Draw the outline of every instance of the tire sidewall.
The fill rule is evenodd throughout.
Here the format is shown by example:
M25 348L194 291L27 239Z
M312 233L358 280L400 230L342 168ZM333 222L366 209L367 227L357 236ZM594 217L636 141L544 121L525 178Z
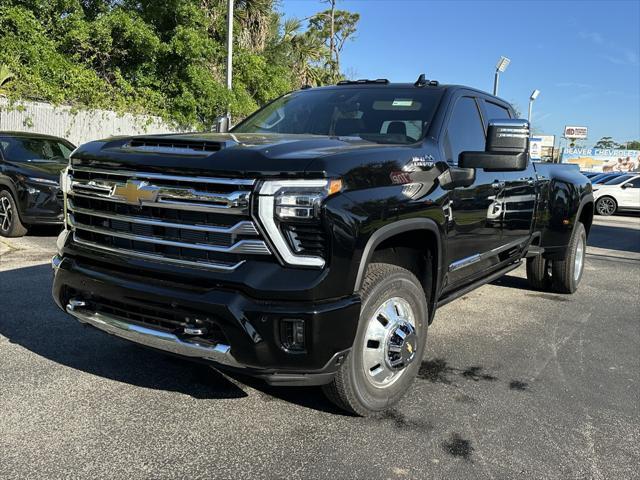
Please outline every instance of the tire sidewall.
M583 249L584 247L583 255L586 255L586 232L582 223L578 223L572 238L570 251L567 260L567 276L569 291L572 293L576 291L584 273L585 258L583 256L581 271L579 277L575 279L575 259L577 252L577 248L580 242L583 242Z
M598 215L605 216L609 216L614 214L617 210L617 202L613 197L609 196L603 196L597 200L595 209L598 214ZM599 209L599 205L601 205L604 200L611 200L614 204L615 207L612 213L601 213Z
M584 274L585 261L586 253L586 231L582 223L579 223L576 228L575 236L574 241L572 247L572 259L570 271L571 275L572 291L576 290ZM582 261L581 270L578 278L575 280L575 259L577 252L577 247L581 242L583 246L583 257Z
M354 394L362 405L372 411L382 411L402 397L413 381L419 369L425 350L428 325L428 308L424 292L412 275L398 270L371 289L363 300L358 330L352 351L349 360L351 364L349 374ZM362 353L368 321L382 303L393 297L400 297L408 302L413 310L416 323L415 327L418 340L418 346L415 359L392 385L384 388L380 388L373 386L365 376L363 365Z
M0 236L11 237L15 228L15 224L16 214L18 216L17 207L10 193L3 189L0 193L0 199L7 198L11 207L12 211L12 218L10 222L8 230L3 230L0 226Z

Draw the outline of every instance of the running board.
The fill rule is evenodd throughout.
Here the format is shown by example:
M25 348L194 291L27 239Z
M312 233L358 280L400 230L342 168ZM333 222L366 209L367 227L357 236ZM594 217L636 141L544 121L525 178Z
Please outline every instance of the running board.
M437 307L441 307L483 285L491 282L501 277L507 273L519 267L522 263L522 260L513 264L511 264L497 271L486 277L484 277L470 284L450 293L438 300Z

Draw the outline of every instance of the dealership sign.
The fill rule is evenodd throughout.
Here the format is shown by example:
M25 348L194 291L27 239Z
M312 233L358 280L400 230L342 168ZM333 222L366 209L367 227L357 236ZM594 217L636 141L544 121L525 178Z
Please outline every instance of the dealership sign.
M564 134L564 138L571 139L587 139L588 129L589 128L580 126L565 126Z
M535 136L530 138L530 158L533 160L550 159L553 155L553 149L555 141L555 135L541 135L539 136Z
M562 154L562 163L577 164L581 170L585 171L600 172L640 172L640 150L607 149L591 148L565 148Z

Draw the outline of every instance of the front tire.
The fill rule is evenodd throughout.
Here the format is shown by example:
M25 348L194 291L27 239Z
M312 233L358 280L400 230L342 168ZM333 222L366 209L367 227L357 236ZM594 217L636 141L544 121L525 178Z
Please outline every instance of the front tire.
M19 237L23 236L27 233L27 229L22 223L19 217L17 206L13 198L9 192L5 190L0 190L0 236L9 237Z
M595 208L596 212L600 215L605 216L609 216L614 214L617 210L618 206L616 201L613 197L607 196L603 196L597 200Z
M330 384L324 386L323 390L328 398L339 407L361 416L371 416L383 412L399 401L411 385L421 364L426 343L428 319L428 307L424 291L418 279L408 270L391 264L375 263L369 265L361 291L362 305L359 326L352 350Z
M586 253L586 232L583 223L577 222L569 244L567 254L564 260L560 261L554 261L552 267L552 278L554 290L560 293L574 293L577 289L582 277L584 270L584 264Z

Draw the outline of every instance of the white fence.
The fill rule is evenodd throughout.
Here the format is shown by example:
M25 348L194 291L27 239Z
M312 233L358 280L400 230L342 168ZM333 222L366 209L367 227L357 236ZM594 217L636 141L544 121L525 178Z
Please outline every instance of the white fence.
M48 103L34 102L16 102L12 104L5 98L0 98L0 131L25 131L53 135L67 139L76 145L99 139L120 135L130 135L177 132L177 129L172 127L157 117L127 114L119 114L115 112L106 110L80 110L65 106L54 106Z

